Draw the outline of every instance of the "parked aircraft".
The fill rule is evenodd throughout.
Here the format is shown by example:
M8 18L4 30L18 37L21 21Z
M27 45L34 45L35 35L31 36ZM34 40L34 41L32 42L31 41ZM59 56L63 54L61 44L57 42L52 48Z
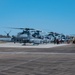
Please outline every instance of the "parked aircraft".
M66 38L67 37L63 34L61 34L54 32L49 32L47 36L48 36L51 42L53 42L57 40L58 39L60 43L65 42Z
M9 35L11 31L7 33L8 32L3 31L8 35L6 36L11 38L11 39L12 42L17 43L15 42L23 43L25 45L27 43L39 44L44 43L48 43L55 42L57 38L59 41L60 42L64 42L66 38L65 35L54 32L50 32L45 34L44 32L43 34L43 31L38 30L31 28L15 28L9 27L12 29L18 29L23 31L16 34L18 35L14 36L16 35L13 35L10 37L10 35Z
M15 29L19 29L24 31L18 33L16 36L12 36L12 41L14 41L14 43L18 42L26 44L27 43L40 44L42 40L39 38L35 38L35 35L32 35L32 31L36 30L32 28L12 28ZM34 32L34 34L35 34L35 33Z

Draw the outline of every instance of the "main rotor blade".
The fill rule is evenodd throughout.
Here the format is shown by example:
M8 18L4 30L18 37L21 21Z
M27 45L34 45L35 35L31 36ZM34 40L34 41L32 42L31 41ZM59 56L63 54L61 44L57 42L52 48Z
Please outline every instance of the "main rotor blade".
M32 28L18 28L10 27L8 28L15 29L26 30L35 30Z

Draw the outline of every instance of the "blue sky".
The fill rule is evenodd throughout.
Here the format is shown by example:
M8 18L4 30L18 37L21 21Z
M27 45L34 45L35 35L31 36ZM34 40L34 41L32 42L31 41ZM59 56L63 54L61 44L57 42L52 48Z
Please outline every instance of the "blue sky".
M25 27L23 28L28 27L38 29L49 32L52 31L60 33L69 34L75 34L75 0L0 0L0 34L5 34L4 31L10 32L9 31L12 29L4 28L5 27ZM17 34L18 31L22 31L20 30L12 30L11 34Z

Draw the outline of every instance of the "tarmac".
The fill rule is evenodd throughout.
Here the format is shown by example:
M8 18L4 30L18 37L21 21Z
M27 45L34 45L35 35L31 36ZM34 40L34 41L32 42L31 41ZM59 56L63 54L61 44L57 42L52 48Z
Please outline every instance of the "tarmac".
M22 46L20 43L18 47L18 43L15 45L11 43L9 44L10 43L6 43L5 45L4 43L4 48L2 43L1 45L0 43L0 75L75 75L75 45L73 44L68 44L70 45L65 44L59 45L47 44L47 45L45 43L44 45L40 47L32 46L28 47L30 46L27 46L19 47ZM48 45L48 47L45 47L45 45L47 46ZM40 46L39 44L38 46Z
M25 45L18 43L13 44L15 43L2 43L1 42L0 47L9 47L22 48L49 48L61 46L67 45L69 44L50 44L52 43L48 44L42 44L36 45L38 44L32 45L34 44L29 44L29 43Z

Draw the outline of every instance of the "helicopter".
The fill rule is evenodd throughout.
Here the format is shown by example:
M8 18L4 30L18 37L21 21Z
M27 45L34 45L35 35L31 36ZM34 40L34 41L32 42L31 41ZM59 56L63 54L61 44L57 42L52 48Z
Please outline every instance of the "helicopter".
M52 42L56 43L56 40L59 40L60 44L61 43L65 42L66 38L64 34L60 34L55 32L48 32L48 35L47 35L51 42L54 43Z
M14 36L13 34L11 41L12 40L15 44L16 42L23 43L25 46L26 44L27 43L40 44L41 43L41 39L37 38L35 38L32 34L32 32L36 29L30 28L11 28L14 29L19 29L23 31L16 34L18 35Z

